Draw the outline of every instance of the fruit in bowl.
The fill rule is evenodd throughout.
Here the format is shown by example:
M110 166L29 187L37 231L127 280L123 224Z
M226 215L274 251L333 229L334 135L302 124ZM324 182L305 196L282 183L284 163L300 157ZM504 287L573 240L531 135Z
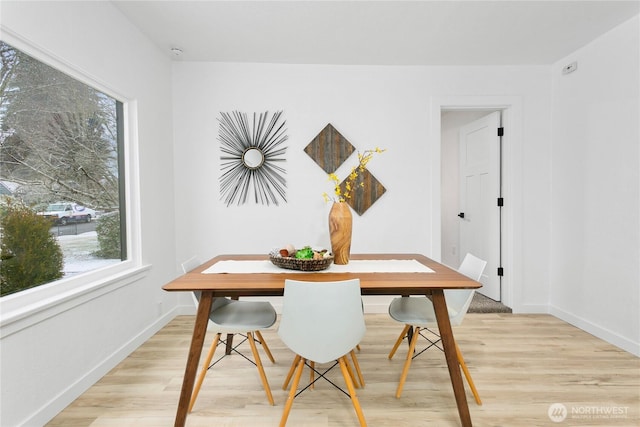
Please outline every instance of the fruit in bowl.
M309 260L311 259L316 260L325 259L331 257L331 254L325 249L314 249L310 246L304 246L303 248L296 250L293 245L289 244L282 248L272 250L270 253L271 256L279 256L284 258L288 257L303 260Z
M333 255L325 249L314 249L309 245L297 250L290 251L286 248L276 248L270 251L270 259L273 264L281 268L306 271L317 271L327 269L333 262Z
M312 250L310 246L306 246L296 251L295 256L296 259L313 259L314 257L314 251Z

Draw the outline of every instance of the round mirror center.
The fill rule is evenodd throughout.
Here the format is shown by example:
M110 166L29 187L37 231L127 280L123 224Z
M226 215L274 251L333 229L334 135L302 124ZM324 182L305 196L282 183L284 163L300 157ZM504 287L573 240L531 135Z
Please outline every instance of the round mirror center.
M257 148L249 148L243 153L242 160L244 164L247 168L254 169L259 168L263 164L264 160L264 156L261 150Z

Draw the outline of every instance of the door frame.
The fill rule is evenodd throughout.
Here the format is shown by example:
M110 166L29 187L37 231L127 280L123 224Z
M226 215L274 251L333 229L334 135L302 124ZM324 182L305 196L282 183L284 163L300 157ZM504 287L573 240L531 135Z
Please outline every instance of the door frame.
M503 304L513 308L515 301L519 300L520 290L513 285L522 282L522 228L522 166L522 98L517 96L453 96L449 97L432 97L430 101L431 111L431 135L432 147L431 166L432 218L431 231L432 241L431 254L435 260L441 260L441 115L443 111L496 110L502 110L502 126L506 129L502 141L502 193L505 203L502 209L502 266L504 270L501 288Z

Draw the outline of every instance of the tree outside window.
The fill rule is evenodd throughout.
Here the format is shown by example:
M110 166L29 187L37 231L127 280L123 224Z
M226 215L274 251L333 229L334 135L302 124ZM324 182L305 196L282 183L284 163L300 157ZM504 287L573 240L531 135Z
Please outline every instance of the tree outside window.
M26 206L35 218L50 221L49 232L53 235L63 254L64 260L61 275L66 277L126 259L123 198L124 180L122 156L122 103L110 96L28 55L0 40L0 185L7 190L0 211L0 227L13 206ZM14 279L26 283L13 283L6 285L8 271L15 270L16 263L29 262L18 250L7 245L12 239L2 237L0 273L5 288L15 292L41 284L28 279ZM47 208L57 203L62 203L70 207L64 214L47 212ZM0 233L13 232L1 228ZM15 231L16 225L13 221L11 230ZM0 295L6 295L3 288Z

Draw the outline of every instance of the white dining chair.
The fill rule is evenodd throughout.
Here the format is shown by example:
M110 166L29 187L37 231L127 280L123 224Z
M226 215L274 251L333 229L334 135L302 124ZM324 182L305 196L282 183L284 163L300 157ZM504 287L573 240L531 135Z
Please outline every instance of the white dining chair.
M395 320L405 325L387 358L392 358L405 337L411 336L409 348L395 397L400 398L412 360L430 347L434 346L442 350L438 345L440 338L439 334L435 331L437 324L434 308L431 300L426 297L399 297L393 299L389 307L389 315ZM460 325L471 303L475 290L470 288L461 290L444 290L451 327ZM471 254L467 254L457 271L474 280L479 281L487 263ZM481 400L457 343L455 344L456 355L462 370L478 405L482 404ZM416 341L420 335L430 343L425 349L415 354ZM431 339L422 333L426 331L431 333L436 339Z
M294 376L280 423L281 427L285 426L295 397L299 394L297 390L304 366L322 364L334 362L330 368L339 365L343 377L360 425L366 427L366 422L358 399L352 377L348 370L348 362L347 357L362 339L366 330L361 303L360 279L335 282L306 282L286 279L285 283L282 314L278 333L284 344L296 354L297 363ZM325 372L319 375L318 379L324 376Z
M349 362L349 358L346 359L347 362L346 367L356 388L365 387L365 382L355 351L356 349L360 351L359 343L354 350L353 348L349 354L353 363L353 369ZM291 365L282 387L283 390L287 390L290 381L300 360L301 356L296 355ZM315 365L313 361L309 362L310 368L310 374L309 378L310 388L314 387L313 383L315 382L314 376L315 370ZM361 299L361 305L364 314L364 304Z
M269 404L274 405L274 401L255 342L254 333L271 362L276 363L269 348L260 331L271 327L275 322L277 317L275 309L269 302L233 300L229 298L216 297L213 302L209 317L208 330L215 332L215 336L201 369L194 388L189 406L189 412L191 412L196 401L207 371L228 354L225 353L213 363L211 363L218 344L225 341L221 339L221 335L241 335L244 339L237 344L231 350L246 359L257 367ZM248 339L254 360L252 360L237 350L238 346ZM201 264L196 258L192 258L181 265L185 273ZM198 304L200 297L200 293L194 291L194 298Z

